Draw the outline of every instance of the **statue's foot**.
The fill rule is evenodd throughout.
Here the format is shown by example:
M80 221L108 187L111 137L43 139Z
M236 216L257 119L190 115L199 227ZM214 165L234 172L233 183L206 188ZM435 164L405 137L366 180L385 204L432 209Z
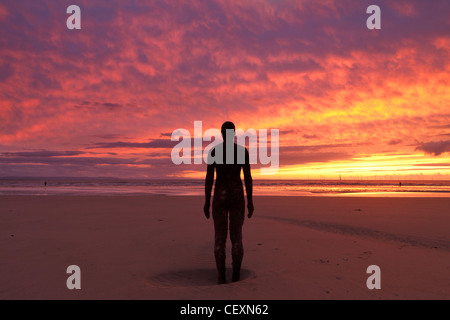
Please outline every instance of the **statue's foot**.
M235 270L233 271L232 280L234 282L236 282L240 280L240 270Z
M225 275L219 275L217 283L220 284L224 284L226 283L226 279Z

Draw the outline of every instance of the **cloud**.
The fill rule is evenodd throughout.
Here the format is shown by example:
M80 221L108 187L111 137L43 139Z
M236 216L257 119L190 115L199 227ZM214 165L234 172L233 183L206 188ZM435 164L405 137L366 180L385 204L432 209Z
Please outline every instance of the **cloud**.
M6 81L9 78L14 74L14 70L12 66L10 64L4 63L0 65L0 82Z
M88 153L84 151L55 151L42 150L38 151L12 152L6 152L0 153L0 163L20 164L27 163L44 164L48 165L52 164L67 165L94 165L115 164L119 165L124 164L145 164L166 163L170 162L170 157L159 156L158 158L149 157L144 159L136 157L132 157L126 158L115 153L108 152L106 154L115 156L113 157L106 157L101 154L98 154L90 152ZM87 154L93 155L95 156L86 156Z
M430 142L422 143L418 146L417 146L415 150L421 150L425 152L426 153L432 154L436 156L438 156L444 153L449 152L450 152L450 140L445 140L447 141L434 141Z
M163 139L153 139L152 141L146 142L124 142L120 141L107 143L98 143L92 146L88 147L88 149L103 148L109 149L110 148L173 148L176 144L178 142L172 142L171 140Z
M91 137L105 139L105 140L118 139L128 139L130 138L117 134L93 134L95 135L91 135Z
M123 107L123 105L117 103L105 102L94 102L84 101L79 105L74 105L75 108L79 108L94 109L100 107L102 107L112 111L117 110L115 109Z
M34 157L46 158L57 157L63 157L81 155L86 153L82 151L55 151L41 150L39 151L35 151L13 152L6 152L0 153L0 156L7 158L7 159L11 157L21 157L25 158Z
M366 143L358 143L354 144L346 143L341 143L339 144L320 144L316 145L296 146L282 146L278 149L280 149L280 154L286 152L307 152L331 149L338 148L347 148L345 149L356 147L363 145L366 145Z
M172 132L163 132L159 134L161 135L159 136L164 137L171 137L172 136Z
M397 145L403 142L402 141L401 139L393 139L387 142L389 143L386 144L391 145Z
M449 167L450 165L450 163L424 163L420 164L416 164L413 166L423 166L440 167Z
M316 139L319 137L315 134L303 134L302 137L306 139Z
M447 24L450 1L378 1L382 11L382 29L372 33L365 27L367 0L313 1L241 1L235 0L187 1L78 1L82 11L82 30L73 33L65 27L67 1L4 0L0 6L0 56L0 138L2 151L33 150L93 149L115 149L120 158L145 156L131 154L127 148L148 149L149 153L171 148L176 144L166 139L175 128L193 128L193 120L202 120L205 128L219 128L224 119L232 119L239 128L280 128L280 143L292 162L305 162L302 152L317 153L317 159L331 157L334 152L351 152L358 146L364 154L374 153L389 144L404 152L411 141L424 141L439 133L432 129L447 129L450 118L447 110L450 93L447 70L450 66L450 43ZM304 139L315 142L317 146L288 147L304 143Z
M155 149L159 148L170 149L176 146L181 140L181 137L179 141L172 141L169 139L153 139L148 142L126 142L122 141L101 143L97 143L91 146L87 147L87 149L95 149L100 148L104 149L117 148L144 148ZM190 142L192 149L197 144L203 146L201 147L205 147L213 143L210 141L204 141L203 138L195 138L191 137ZM186 137L182 139L190 139Z
M5 5L1 4L0 5L0 20L6 19L6 18L9 14L8 10Z
M281 166L295 165L311 163L326 163L331 161L342 160L349 160L353 158L351 154L347 152L310 152L306 153L280 153L280 157L279 161Z
M430 126L430 128L437 129L450 129L450 124L444 124L442 125L438 125Z

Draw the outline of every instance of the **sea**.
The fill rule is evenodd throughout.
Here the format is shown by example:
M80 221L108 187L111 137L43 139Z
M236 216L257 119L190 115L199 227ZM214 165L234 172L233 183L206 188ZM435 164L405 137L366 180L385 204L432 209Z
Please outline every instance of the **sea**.
M21 195L44 196L66 195L71 196L86 195L123 196L146 195L174 195L179 196L204 195L204 179L130 179L108 178L0 178L0 195ZM450 197L450 181L442 180L408 180L404 181L392 180L255 180L253 182L253 195L258 196L357 196L371 197L375 196L390 197Z

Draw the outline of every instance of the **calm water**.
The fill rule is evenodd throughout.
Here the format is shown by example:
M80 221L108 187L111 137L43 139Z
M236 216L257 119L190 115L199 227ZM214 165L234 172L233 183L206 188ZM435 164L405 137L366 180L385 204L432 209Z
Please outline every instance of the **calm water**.
M44 186L44 179L0 179L0 195L128 195L204 195L204 181L187 179L181 180L137 180L90 178L53 178L46 180L48 186ZM375 196L450 197L450 181L402 181L402 186L399 186L399 181L387 181L375 180L359 181L307 180L254 180L254 195L319 196Z

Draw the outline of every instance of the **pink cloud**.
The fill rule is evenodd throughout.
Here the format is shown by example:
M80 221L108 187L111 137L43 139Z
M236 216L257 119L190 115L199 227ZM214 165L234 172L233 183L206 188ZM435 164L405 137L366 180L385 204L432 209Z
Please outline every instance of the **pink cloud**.
M432 154L436 156L438 156L444 153L449 152L450 152L450 140L444 141L440 140L442 141L434 141L423 143L416 147L416 150L421 150L425 152L426 153Z
M108 1L80 1L83 29L74 33L65 28L65 10L70 1L7 1L0 4L0 57L0 150L9 152L32 149L58 150L68 147L81 150L104 141L105 136L129 137L128 143L145 143L177 128L192 128L194 120L202 120L205 128L218 128L224 119L233 119L240 128L274 127L291 133L283 135L282 145L308 144L363 143L376 140L380 145L360 147L367 153L387 147L410 150L414 140L427 141L427 135L442 134L429 126L443 125L449 119L446 102L450 97L447 69L449 64L448 30L442 27L446 25L448 2L440 2L423 11L427 5L419 1L396 4L382 1L384 29L377 33L368 33L365 27L365 9L370 2L334 1L187 1L112 3Z

